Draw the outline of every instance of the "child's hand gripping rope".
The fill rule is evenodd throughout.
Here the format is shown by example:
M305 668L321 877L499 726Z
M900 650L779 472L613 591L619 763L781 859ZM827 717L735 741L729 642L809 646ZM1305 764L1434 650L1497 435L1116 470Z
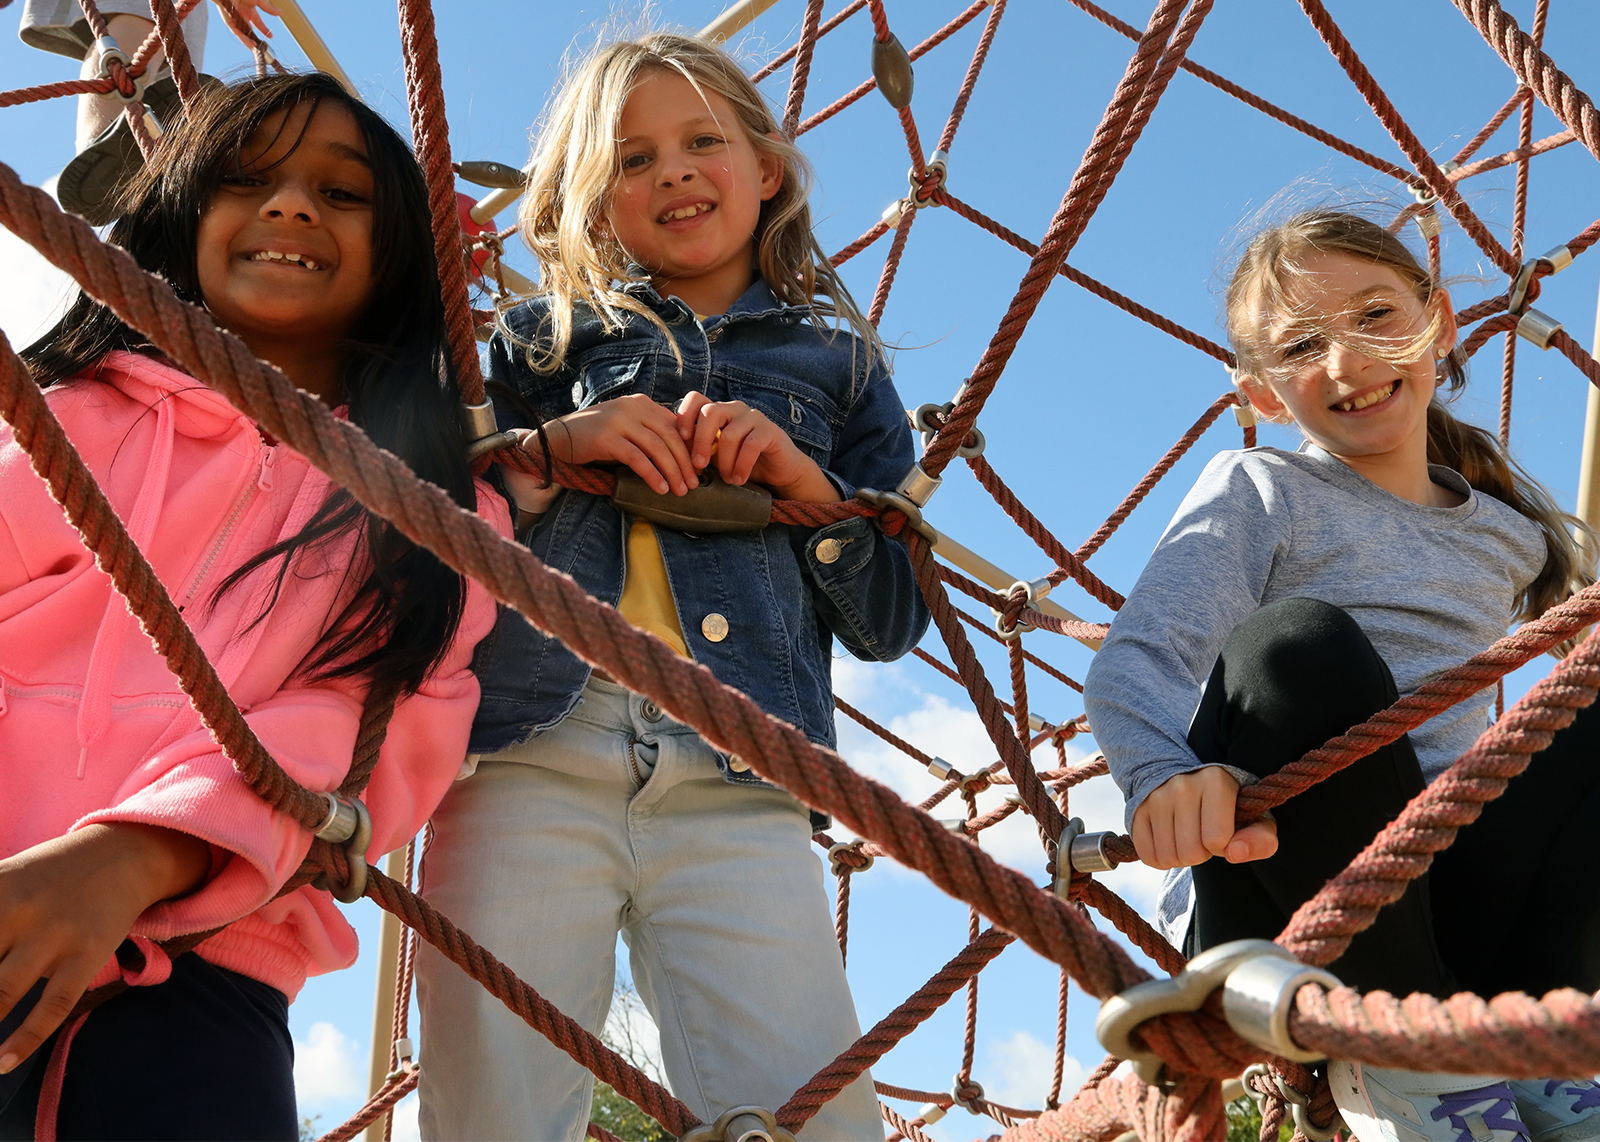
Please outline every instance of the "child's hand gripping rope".
M0 1045L0 1075L12 1070L62 1024L92 980L126 938L139 916L154 903L189 892L204 878L211 863L209 846L200 838L165 828L122 823L90 825L0 861L0 1018L6 1016L40 979L49 978L41 997L19 1028Z

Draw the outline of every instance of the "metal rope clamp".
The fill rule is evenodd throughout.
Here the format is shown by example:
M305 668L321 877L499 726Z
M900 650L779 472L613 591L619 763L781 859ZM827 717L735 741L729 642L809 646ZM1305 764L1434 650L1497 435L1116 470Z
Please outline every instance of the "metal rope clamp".
M1222 986L1225 1017L1235 1032L1254 1045L1290 1060L1305 1062L1326 1057L1321 1053L1300 1048L1287 1034L1288 1013L1298 989L1306 983L1317 983L1331 990L1343 984L1328 971L1300 963L1284 948L1267 940L1238 940L1219 945L1191 959L1186 969L1175 977L1138 984L1104 1002L1096 1022L1096 1036L1109 1053L1129 1060L1140 1079L1154 1086L1162 1082L1163 1060L1155 1052L1134 1047L1129 1036L1144 1021L1163 1014L1197 1011L1213 991Z
M482 404L470 405L463 402L460 409L460 421L464 436L467 441L466 459L469 464L483 456L515 443L517 438L512 433L499 431L492 401L486 398Z
M936 177L931 188L924 189L924 183L918 180L916 167L908 169L908 181L910 189L910 198L918 207L937 206L942 205L935 200L934 195L945 188L948 170L948 153L942 149L937 149L930 155L924 167L925 177L930 174Z
M1413 184L1410 188L1412 196L1419 206L1425 210L1432 208L1440 201L1440 197L1431 187L1423 186L1417 186ZM1448 176L1452 172L1459 168L1460 164L1452 160L1439 165L1441 172Z
M1052 889L1055 895L1064 900L1068 899L1075 870L1071 857L1071 852L1079 837L1084 834L1085 826L1081 818L1073 817L1068 820L1061 834L1057 839L1055 880Z
M352 903L364 896L368 871L366 852L372 841L372 823L369 811L360 798L348 798L334 793L322 792L328 804L327 816L314 832L316 838L344 848L349 866L349 880L342 886L335 886L326 870L313 879L313 886L329 892L342 903Z
M1245 1090L1264 1117L1266 1096L1251 1085L1250 1079L1259 1076L1267 1077L1279 1093L1281 1100L1289 1107L1297 1132L1312 1142L1331 1142L1343 1130L1348 1129L1337 1111L1328 1127L1319 1128L1309 1118L1309 1097L1284 1082L1282 1078L1264 1064L1254 1064L1246 1069L1241 1079Z
M1523 266L1513 284L1508 299L1508 313L1520 317L1514 332L1542 350L1548 350L1553 336L1563 328L1562 323L1538 310L1526 307L1527 297L1536 269L1541 262L1547 262L1553 267L1550 274L1558 273L1572 264L1573 256L1565 245L1556 247L1541 257L1529 261Z
M795 1142L794 1134L778 1125L773 1112L758 1106L741 1106L730 1109L719 1116L713 1124L700 1124L681 1135L680 1142Z
M1229 378L1229 382L1235 393L1237 399L1233 407L1234 416L1239 428L1255 427L1260 419L1247 394L1238 382L1238 374L1239 370L1223 361L1223 367Z
M114 37L108 35L95 39L94 49L99 52L99 69L96 79L112 79L111 62L119 62L132 80L134 91L132 95L124 95L116 85L106 94L114 96L125 104L143 101L144 93L152 78L152 68L148 67L137 77L131 75L131 58L122 50Z
M915 429L921 434L924 451L929 447L938 430L928 418L929 413L938 413L942 419L950 415L966 387L963 381L954 399L941 405L928 402L918 406L912 414L912 422ZM986 441L981 429L974 425L969 433L975 442L970 446L963 443L956 451L957 456L964 459L972 459L982 455L985 449Z
M1052 586L1047 577L1038 580L1028 581L1017 580L1005 593L1007 599L1020 588L1025 592L1024 609L1036 609L1036 602L1048 594ZM1015 627L1005 627L1005 617L1002 611L991 609L994 619L994 631L1003 641L1010 642L1019 638L1024 634L1037 630L1036 625L1022 621L1020 615Z
M1088 832L1081 818L1073 817L1068 822L1057 842L1057 869L1053 892L1062 899L1068 899L1073 877L1077 874L1090 874L1109 871L1116 867L1115 863L1105 851L1108 840L1116 834L1106 831Z
M981 1115L986 1112L976 1104L985 1100L985 1090L981 1083L970 1079L964 1085L961 1081L961 1077L958 1073L953 1079L953 1084L950 1094L953 1104L962 1108L975 1115ZM960 1092L964 1089L977 1092L967 1097L962 1097Z
M837 843L828 849L826 854L831 871L836 877L848 873L864 872L871 868L875 862L875 855L864 852L865 839L859 838L854 841ZM842 853L853 852L866 863L858 867L854 867L840 859Z
M942 483L940 478L929 476L918 463L913 463L894 491L886 492L870 488L857 488L856 498L879 508L898 510L905 515L910 526L931 543L937 542L937 533L923 518L922 509Z

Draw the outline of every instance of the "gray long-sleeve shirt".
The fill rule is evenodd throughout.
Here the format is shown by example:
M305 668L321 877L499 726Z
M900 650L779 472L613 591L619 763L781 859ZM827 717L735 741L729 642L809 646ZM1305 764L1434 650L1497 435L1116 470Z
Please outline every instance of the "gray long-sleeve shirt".
M1388 493L1324 451L1310 444L1297 454L1269 448L1224 452L1213 459L1179 508L1093 662L1085 683L1085 707L1095 739L1125 795L1128 825L1142 800L1169 777L1201 767L1185 738L1220 648L1233 627L1258 608L1282 597L1310 597L1340 606L1352 616L1389 666L1402 696L1504 636L1518 595L1537 575L1547 556L1542 533L1533 522L1492 497L1474 491L1451 469L1433 466L1432 479L1469 497L1454 509L1422 506ZM1426 780L1431 781L1469 747L1486 727L1491 687L1416 728L1410 735Z

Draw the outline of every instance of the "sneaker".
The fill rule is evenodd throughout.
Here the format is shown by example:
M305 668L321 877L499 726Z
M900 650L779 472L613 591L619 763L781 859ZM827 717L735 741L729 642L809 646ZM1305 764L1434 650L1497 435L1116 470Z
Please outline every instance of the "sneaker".
M1590 1080L1511 1080L1509 1084L1522 1117L1529 1129L1533 1142L1581 1142L1600 1138L1600 1086Z
M142 166L143 158L124 114L119 115L62 170L57 183L57 194L63 209L80 216L95 225L104 225L116 217L116 192ZM152 81L145 92L145 103L165 130L176 124L183 111L175 82L169 74ZM221 87L220 82L209 76L201 75L202 88Z
M1532 1142L1508 1081L1480 1075L1438 1074L1368 1066L1344 1061L1329 1061L1329 1085L1346 1124L1361 1142Z

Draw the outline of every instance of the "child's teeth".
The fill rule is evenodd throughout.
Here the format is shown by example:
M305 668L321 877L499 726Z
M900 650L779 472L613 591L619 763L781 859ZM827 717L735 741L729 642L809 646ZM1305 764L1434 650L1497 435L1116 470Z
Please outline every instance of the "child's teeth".
M1392 394L1394 386L1392 383L1382 388L1349 401L1342 402L1338 407L1343 411L1356 411L1370 406L1388 398Z
M320 265L309 258L302 255L271 250L257 252L252 256L252 260L262 261L289 262L302 265L306 268L314 270L320 269Z
M667 212L663 217L662 221L672 221L686 219L711 209L711 204L703 203L688 206Z

